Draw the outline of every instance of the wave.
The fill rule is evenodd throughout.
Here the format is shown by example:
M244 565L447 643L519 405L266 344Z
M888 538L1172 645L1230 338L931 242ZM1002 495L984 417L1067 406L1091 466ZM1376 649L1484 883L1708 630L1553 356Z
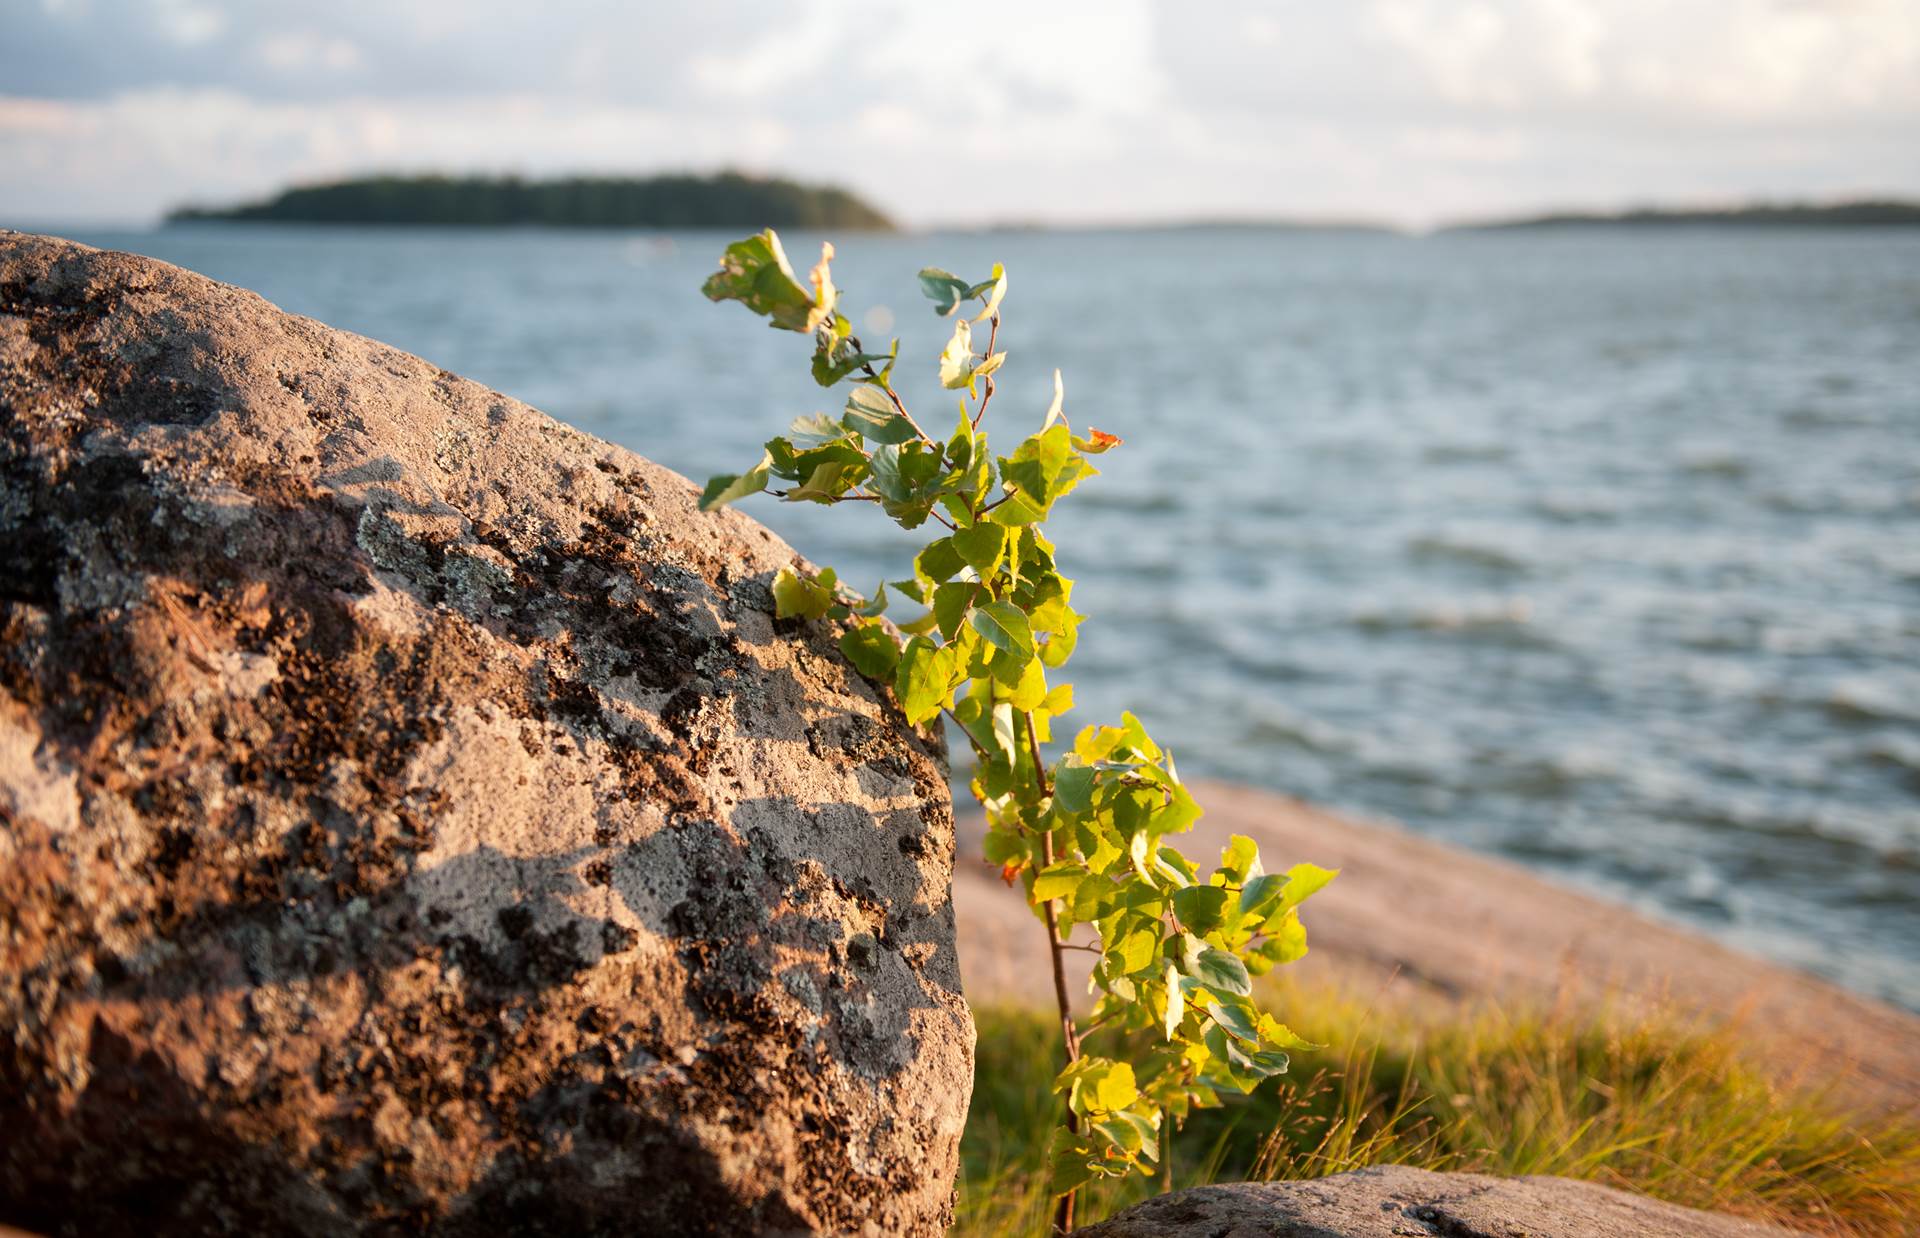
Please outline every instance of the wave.
M1497 442L1453 442L1431 444L1424 448L1421 453L1424 460L1437 463L1456 462L1479 462L1504 460L1512 456L1512 449L1508 444Z
M1528 596L1511 596L1425 603L1386 608L1363 608L1350 613L1349 622L1360 630L1377 633L1417 633L1489 638L1532 647L1554 647L1558 643L1533 623L1533 602Z
M1840 721L1857 723L1920 722L1920 702L1880 681L1863 679L1837 681L1831 686L1823 703L1829 715Z
M1524 573L1530 570L1530 565L1525 559L1490 545L1438 535L1425 535L1412 539L1408 544L1409 553L1416 559L1456 562L1504 572Z

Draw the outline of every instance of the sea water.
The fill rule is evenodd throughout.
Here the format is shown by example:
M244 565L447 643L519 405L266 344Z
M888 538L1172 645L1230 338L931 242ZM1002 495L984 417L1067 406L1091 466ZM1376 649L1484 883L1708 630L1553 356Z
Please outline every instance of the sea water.
M932 263L978 279L997 260L1012 272L1000 345L1011 354L988 423L1002 451L1039 424L1060 366L1069 417L1127 439L1058 510L1055 535L1087 622L1072 670L1083 723L1132 707L1177 754L1182 772L1256 783L1500 855L1912 1008L1920 1008L1920 230L1633 229L1407 236L1245 230L841 236L834 272L867 343L903 337L899 386L929 427L950 428L958 413L933 376L947 328L915 290L915 270ZM286 228L204 225L78 238L153 255L259 291L285 308L396 344L696 478L743 470L790 417L838 407L806 374L808 343L698 295L723 234ZM914 543L869 512L755 502L746 509L861 589L902 574ZM790 235L795 264L811 263L820 238Z

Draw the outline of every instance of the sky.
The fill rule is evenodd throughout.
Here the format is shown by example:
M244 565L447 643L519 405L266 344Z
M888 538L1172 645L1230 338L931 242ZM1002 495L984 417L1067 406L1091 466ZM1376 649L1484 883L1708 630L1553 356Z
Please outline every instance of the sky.
M669 4L434 0L0 0L0 223L148 223L181 202L218 204L266 196L282 186L374 171L613 172L738 169L846 184L910 226L1360 217L1414 227L1545 209L1920 194L1920 0L981 0L965 5L869 0L702 0Z

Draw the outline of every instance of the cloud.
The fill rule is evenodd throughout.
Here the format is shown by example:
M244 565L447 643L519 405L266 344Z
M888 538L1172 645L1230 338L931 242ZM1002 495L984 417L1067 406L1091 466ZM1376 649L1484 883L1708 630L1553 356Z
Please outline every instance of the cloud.
M17 221L152 217L172 203L262 195L286 183L384 168L548 171L739 167L845 181L911 221L1128 219L1199 215L1360 214L1414 221L1547 204L1920 190L1920 7L1907 0L1360 0L1338 5L1229 0L1200 5L982 0L963 9L872 0L710 0L699 6L488 5L440 0L335 0L327 6L272 0L17 0L0 51L0 158L19 173L0 180L0 216Z

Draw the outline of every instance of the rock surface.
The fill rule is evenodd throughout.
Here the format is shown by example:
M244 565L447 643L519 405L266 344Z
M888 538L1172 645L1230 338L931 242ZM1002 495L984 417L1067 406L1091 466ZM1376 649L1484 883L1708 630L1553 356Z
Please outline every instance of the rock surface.
M950 893L953 838L943 752L843 661L828 626L775 623L767 581L794 553L744 516L700 516L687 480L416 358L279 311L256 296L147 259L0 231L0 1132L0 1221L64 1233L944 1233L970 1086L973 1027L960 993Z
M1317 1180L1209 1186L1163 1195L1078 1232L1086 1238L1790 1238L1795 1231L1670 1205L1591 1183L1551 1177L1500 1178L1474 1174L1445 1174L1397 1166L1379 1166Z

